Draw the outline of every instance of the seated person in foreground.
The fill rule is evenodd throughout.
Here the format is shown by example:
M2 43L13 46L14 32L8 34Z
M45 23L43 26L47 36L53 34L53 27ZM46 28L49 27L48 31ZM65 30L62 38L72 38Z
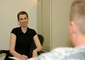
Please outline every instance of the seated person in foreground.
M85 0L77 0L73 2L71 9L71 13L69 27L69 36L72 43L74 47L73 48L67 47L61 48L57 48L47 53L43 54L40 55L40 56L29 59L27 60L85 60Z
M37 34L34 29L29 28L28 25L29 19L28 14L24 11L20 11L22 12L19 12L17 16L20 27L15 28L11 31L10 40L10 51L11 55L15 57L20 59L21 60L26 60L32 57L34 57L38 55L38 52L42 50L42 47L37 35ZM36 47L33 51L29 49L33 48L30 46L34 43ZM7 60L12 60L10 59L4 59Z

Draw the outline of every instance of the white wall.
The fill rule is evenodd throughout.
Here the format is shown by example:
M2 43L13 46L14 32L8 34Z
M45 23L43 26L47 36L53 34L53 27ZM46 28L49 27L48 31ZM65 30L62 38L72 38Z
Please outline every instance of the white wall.
M49 50L50 50L50 34L51 36L50 27L51 29L50 19L51 15L50 17L50 8L51 8L50 4L50 0L42 0L42 30L41 30L44 37L44 44L43 45L44 49Z
M38 9L40 11L37 12L39 16L38 19L39 20L38 23L38 27L39 27L38 31L41 32L45 39L44 43L43 47L44 45L44 49L49 50L57 47L66 46L70 46L71 45L69 40L68 37L68 29L69 17L71 5L73 1L74 0L38 0L38 6L39 4Z
M73 1L74 0L52 0L52 43L51 41L52 45L52 48L54 48L62 46L70 46L70 42L68 36L68 26L69 22L70 18L69 20L70 15L70 11L71 5Z
M17 14L18 12L23 10L27 12L29 15L30 21L29 26L34 29L37 30L37 0L0 0L0 49L8 49L9 47L9 36L11 31L14 27L18 26L17 18Z
M38 29L38 33L43 35L44 36L44 40L43 49L48 50L50 50L50 37L49 39L50 35L50 0L38 0L37 3L38 7L36 8L38 8L37 12L38 10L37 15L38 15L37 18L38 19L37 22Z

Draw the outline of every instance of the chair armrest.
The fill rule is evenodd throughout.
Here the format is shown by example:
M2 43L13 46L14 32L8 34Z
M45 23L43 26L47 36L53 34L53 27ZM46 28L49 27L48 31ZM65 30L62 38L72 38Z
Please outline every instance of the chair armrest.
M4 53L6 54L10 51L8 50L0 50L0 54Z

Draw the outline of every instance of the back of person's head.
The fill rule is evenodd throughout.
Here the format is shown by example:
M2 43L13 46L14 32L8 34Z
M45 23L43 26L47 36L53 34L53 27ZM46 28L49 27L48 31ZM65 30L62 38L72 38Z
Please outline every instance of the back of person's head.
M75 0L72 5L71 8L71 13L70 18L71 22L73 20L75 20L76 23L78 27L80 32L85 35L85 0Z
M70 21L69 31L70 39L74 47L75 46L79 46L85 44L85 0L75 0L72 4L71 8Z

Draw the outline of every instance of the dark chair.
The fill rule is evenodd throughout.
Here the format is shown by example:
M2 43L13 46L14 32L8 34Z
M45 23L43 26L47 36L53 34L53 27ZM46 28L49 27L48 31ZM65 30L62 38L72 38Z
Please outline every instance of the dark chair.
M8 60L10 59L6 59L10 56L11 56L9 52L9 50L0 50L0 54L5 53L6 55L5 59L3 60ZM38 34L38 37L40 41L41 45L43 45L44 39L44 37L42 35ZM32 44L30 52L31 52L36 48L34 41L33 44ZM39 53L38 51L38 55L41 55L39 54L44 53L44 51L40 51ZM30 54L31 54L32 53L30 53Z
M4 53L8 53L10 51L8 50L0 50L0 54Z
M38 34L38 37L40 41L41 45L43 45L44 39L44 37L42 35ZM36 48L34 41L33 42L32 46L31 44L30 55L33 56L31 54L34 49ZM44 51L40 51L39 53L38 51L38 55L41 55L39 54L44 53Z
M38 34L38 37L42 46L43 46L44 41L44 37L42 35ZM44 51L41 51L37 54L41 55L40 54L44 53Z
M0 54L5 53L6 55L6 56L4 60L9 60L7 59L6 58L6 57L10 56L9 50L0 50Z

